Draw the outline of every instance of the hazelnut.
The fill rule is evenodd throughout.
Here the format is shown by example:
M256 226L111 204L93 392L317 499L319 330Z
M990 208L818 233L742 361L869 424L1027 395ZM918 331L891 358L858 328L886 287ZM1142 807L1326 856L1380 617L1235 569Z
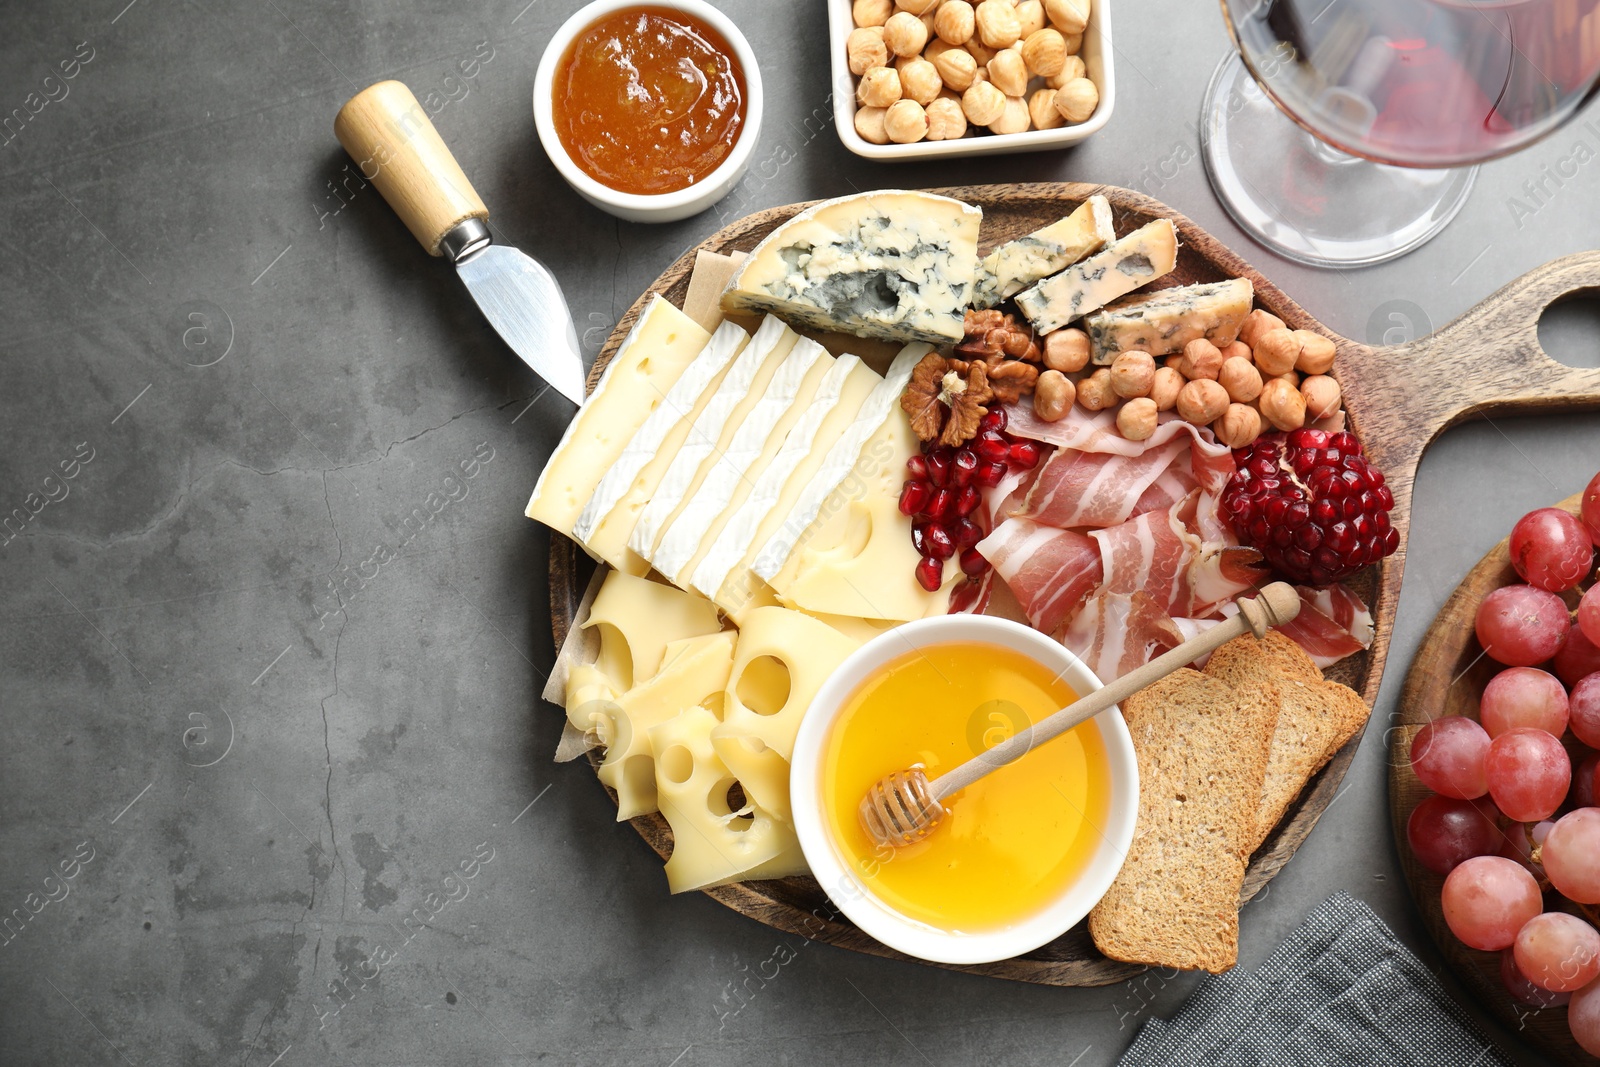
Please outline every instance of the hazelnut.
M1220 418L1213 423L1211 428L1220 442L1230 448L1243 448L1255 441L1261 430L1261 416L1255 409L1245 404L1235 403L1229 405Z
M972 84L965 92L962 99L962 107L969 124L976 126L987 126L999 120L1006 109L1006 96L992 84L985 81Z
M1326 374L1317 374L1306 377L1299 388L1305 404L1305 418L1313 421L1325 419L1339 410L1341 399L1341 390L1337 381Z
M1020 97L1025 93L1029 78L1027 67L1021 53L1010 49L998 51L995 56L987 65L989 80L999 89L1009 97Z
M1054 92L1046 87L1037 90L1028 97L1028 110L1034 129L1047 130L1058 128L1064 124L1064 120L1054 106Z
M921 58L910 58L899 71L903 96L925 106L937 98L944 86L941 78L933 63Z
M1077 384L1076 402L1087 411L1097 412L1112 406L1118 399L1110 383L1110 368L1101 368Z
M1127 401L1118 411L1116 420L1119 431L1124 438L1133 441L1144 441L1154 433L1158 423L1158 411L1156 403L1147 397L1138 397Z
M1171 410L1175 405L1177 397L1184 384L1183 376L1175 368L1164 366L1155 370L1149 395L1160 411Z
M911 56L920 55L927 42L927 30L918 15L903 10L897 12L888 19L883 28L885 46L897 56Z
M1278 430L1289 431L1300 428L1304 424L1306 413L1306 404L1299 391L1294 385L1281 378L1274 378L1265 383L1258 399L1258 404L1262 417Z
M1007 96L1001 117L988 125L990 131L996 134L1013 134L1027 131L1030 126L1030 118L1026 100L1019 96Z
M1236 356L1223 360L1217 379L1234 402L1247 403L1259 395L1263 386L1262 376L1249 359Z
M1181 353L1166 356L1163 361L1163 366L1178 371L1181 375L1181 370L1183 363L1183 357Z
M1117 395L1125 399L1148 396L1152 387L1156 368L1153 357L1141 350L1129 350L1116 356L1111 365L1111 384Z
M975 10L975 24L977 36L985 47L996 50L1007 48L1021 37L1021 24L1016 9L1011 0L982 0Z
M852 13L854 24L859 27L880 27L886 23L893 9L892 0L853 0Z
M857 89L858 102L863 106L886 108L900 99L902 95L902 88L898 72L893 67L877 67L869 70L862 76Z
M1099 94L1092 81L1086 78L1078 78L1067 82L1057 91L1054 102L1057 109L1068 123L1080 123L1088 119L1094 112L1099 102Z
M981 41L977 33L962 47L972 55L981 69L995 56L997 50L985 46Z
M1068 328L1053 332L1044 337L1043 362L1048 368L1069 373L1081 370L1087 365L1090 355L1090 344L1086 333L1080 329Z
M949 50L959 46L953 46L939 38L933 37L921 57L931 62L935 62L940 55Z
M961 93L971 86L978 67L977 62L969 52L959 48L952 48L942 52L933 60L936 70L947 87Z
M1285 324L1281 319L1262 309L1255 309L1250 312L1239 331L1238 338L1253 349L1257 346L1261 337L1271 331L1284 328Z
M1019 40L1023 40L1046 26L1047 18L1041 0L1021 0L1016 6L1016 11L1019 23Z
M1025 38L1022 49L1022 56L1029 71L1036 75L1045 77L1060 73L1066 64L1065 42L1060 32L1052 28L1044 28L1036 31Z
M1300 387L1301 377L1296 371L1291 370L1273 377L1286 381L1292 386L1297 389Z
M1194 425L1208 425L1220 417L1229 405L1228 395L1221 385L1210 379L1199 379L1188 382L1180 389L1176 402L1176 410L1182 418Z
M882 145L890 143L885 126L887 109L879 107L859 107L856 112L854 122L856 131L863 139L872 144Z
M1083 34L1069 34L1063 33L1066 51L1069 56L1075 56L1080 52L1084 36Z
M1254 361L1264 376L1269 377L1280 375L1293 369L1300 351L1300 344L1290 331L1282 327L1278 327L1261 334L1251 345Z
M1045 10L1050 21L1064 34L1082 34L1088 23L1090 8L1089 0L1045 0Z
M1189 380L1217 380L1224 360L1216 346L1203 338L1188 342L1184 347L1179 367L1180 372Z
M847 52L849 67L852 73L858 76L875 67L885 66L888 61L888 50L884 43L882 30L876 27L866 28L853 29L847 39Z
M935 14L935 30L938 38L950 45L963 45L973 36L975 28L975 16L973 6L965 0L948 0L940 5Z
M1253 362L1253 356L1249 346L1239 341L1234 341L1220 348L1225 361L1231 358L1242 358L1248 362Z
M1054 75L1046 76L1045 83L1047 87L1053 90L1059 90L1068 82L1078 78L1086 78L1086 68L1081 58L1068 53L1061 71Z
M1055 422L1065 417L1075 401L1077 392L1075 384L1061 372L1054 370L1046 370L1041 372L1035 384L1033 399L1034 412L1042 421Z
M1336 353L1334 342L1325 336L1309 330L1295 330L1293 335L1300 345L1300 351L1295 365L1297 370L1307 374L1316 375L1326 374L1333 366Z
M890 140L899 144L915 143L925 138L928 128L928 123L925 110L921 104L912 99L902 99L889 107L885 116L885 130Z
M927 140L952 140L962 138L967 130L967 122L958 99L942 97L927 105L926 112L928 127Z
M941 0L895 0L895 6L900 10L918 16L929 15L939 4Z

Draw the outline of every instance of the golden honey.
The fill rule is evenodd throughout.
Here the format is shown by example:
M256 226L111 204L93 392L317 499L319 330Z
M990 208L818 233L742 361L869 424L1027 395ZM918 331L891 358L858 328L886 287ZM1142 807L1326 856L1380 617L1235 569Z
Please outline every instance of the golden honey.
M984 933L1011 926L1040 912L1083 873L1100 844L1110 805L1110 769L1099 729L1091 720L945 800L949 815L928 839L901 849L881 849L869 839L857 816L860 801L874 783L896 770L922 764L930 780L1075 700L1078 695L1045 666L1013 650L987 644L954 643L914 650L884 666L850 695L829 733L822 761L822 796L828 828L846 865L883 904L911 919L951 932Z

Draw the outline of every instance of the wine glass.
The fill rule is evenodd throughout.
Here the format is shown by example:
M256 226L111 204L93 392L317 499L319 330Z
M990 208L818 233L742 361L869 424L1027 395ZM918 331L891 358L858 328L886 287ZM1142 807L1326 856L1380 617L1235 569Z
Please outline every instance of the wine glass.
M1201 150L1213 187L1236 222L1262 244L1288 258L1317 267L1375 264L1404 254L1435 236L1464 205L1480 163L1515 151L1553 131L1573 116L1600 86L1600 0L1220 0L1237 51L1221 62L1208 87L1202 111Z

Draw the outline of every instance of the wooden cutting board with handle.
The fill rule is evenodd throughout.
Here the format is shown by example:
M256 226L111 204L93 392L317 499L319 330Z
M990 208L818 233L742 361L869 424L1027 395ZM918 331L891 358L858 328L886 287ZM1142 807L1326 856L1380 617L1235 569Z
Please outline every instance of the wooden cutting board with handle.
M1109 199L1119 235L1164 216L1178 225L1181 245L1176 269L1161 282L1173 286L1245 276L1255 285L1256 302L1296 329L1311 329L1334 339L1338 352L1334 373L1341 383L1352 430L1361 438L1372 462L1386 474L1396 500L1391 519L1403 538L1399 552L1349 582L1372 606L1377 631L1371 650L1339 663L1328 676L1353 687L1372 705L1382 678L1402 577L1414 479L1422 453L1444 429L1472 418L1600 407L1600 369L1570 369L1549 358L1539 346L1536 326L1546 306L1600 286L1600 251L1569 256L1541 267L1508 285L1429 338L1398 346L1374 347L1341 337L1326 328L1245 261L1188 219L1153 198L1120 187L1073 183L1039 183L931 189L983 208L982 251L1061 219L1091 194ZM792 878L779 881L739 883L706 891L730 908L787 932L863 952L903 959L840 917L812 878ZM1017 980L1065 986L1102 985L1120 981L1145 969L1100 956L1083 925L1027 956L985 965L954 968ZM801 203L759 211L725 227L679 258L639 298L622 318L590 372L590 389L654 292L681 306L697 251L748 252L773 229L811 204ZM1310 783L1252 859L1242 895L1248 901L1287 863L1333 798L1359 744L1359 734ZM552 630L559 649L574 616L592 570L587 556L566 538L554 538L550 555ZM671 830L659 813L631 820L635 828L662 858L671 853Z

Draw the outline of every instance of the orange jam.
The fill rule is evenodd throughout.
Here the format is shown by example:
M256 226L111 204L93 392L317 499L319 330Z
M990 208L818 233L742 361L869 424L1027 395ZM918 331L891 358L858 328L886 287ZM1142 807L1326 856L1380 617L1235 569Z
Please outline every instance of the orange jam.
M945 644L914 650L883 666L848 698L827 738L822 764L822 795L826 824L846 865L881 902L903 915L944 931L974 933L1003 929L1033 916L1060 897L1087 867L1101 843L1110 808L1111 766L1096 723L1085 723L982 778L947 801L948 817L927 839L900 849L877 848L859 822L858 805L871 786L893 771L921 763L931 780L1077 699L1072 689L1045 666L1013 650L986 644Z
M684 189L712 173L731 152L745 121L746 93L744 78L727 40L705 21L683 12L651 6L621 8L591 24L575 38L563 56L554 79L553 118L560 141L577 166L594 179L616 191L637 194L660 194Z

